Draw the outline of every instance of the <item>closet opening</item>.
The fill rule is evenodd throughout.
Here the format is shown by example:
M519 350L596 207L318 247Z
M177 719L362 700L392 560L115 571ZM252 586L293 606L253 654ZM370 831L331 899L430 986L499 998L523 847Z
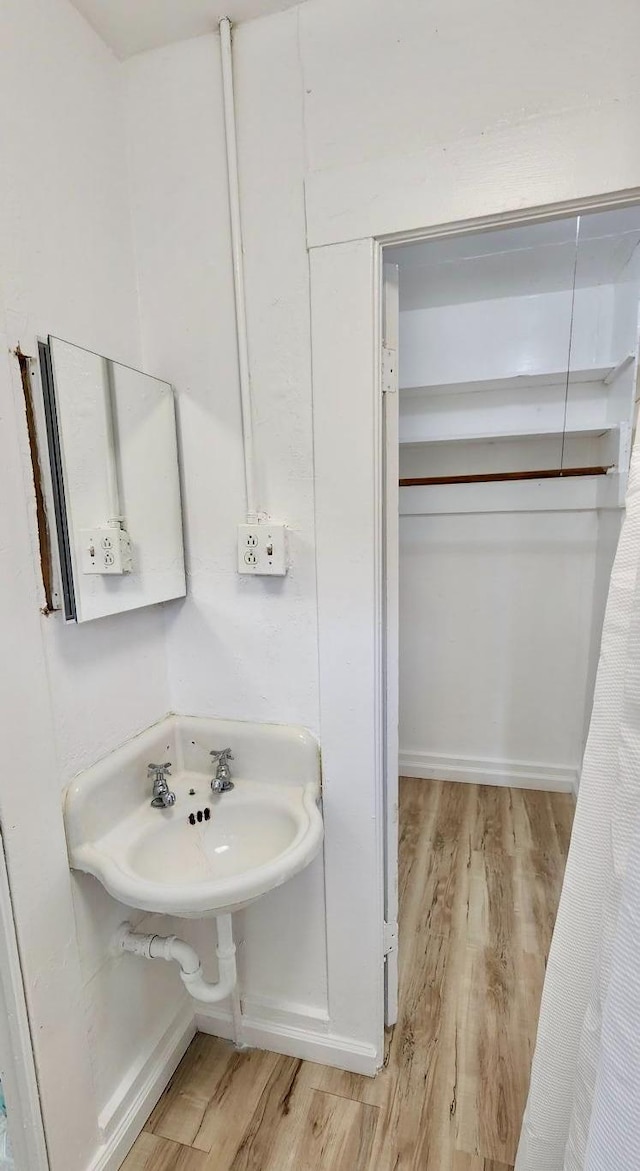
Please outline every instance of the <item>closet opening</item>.
M609 582L624 512L637 398L640 289L640 207L627 207L384 247L382 335L385 625L386 915L390 944L386 961L388 1063L399 1086L397 1129L424 1135L425 1167L471 1171L484 1166L513 1169L529 1081L543 979L562 883L592 705ZM399 921L399 964L393 926Z

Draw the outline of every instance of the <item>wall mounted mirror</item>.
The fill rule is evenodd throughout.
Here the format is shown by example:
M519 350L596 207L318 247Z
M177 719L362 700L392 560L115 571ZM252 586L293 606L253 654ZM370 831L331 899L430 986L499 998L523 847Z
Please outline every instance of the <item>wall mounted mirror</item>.
M81 622L179 597L186 594L176 427L173 389L168 383L52 336L39 349L58 543L62 600L66 620Z

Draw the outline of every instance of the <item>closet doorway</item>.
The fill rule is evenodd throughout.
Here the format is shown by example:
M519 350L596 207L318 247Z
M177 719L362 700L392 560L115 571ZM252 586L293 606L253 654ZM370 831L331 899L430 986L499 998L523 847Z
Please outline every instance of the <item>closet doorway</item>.
M622 521L635 416L640 304L640 208L619 209L384 247L383 334L386 689L386 916L392 944L399 896L399 993L396 948L387 949L386 1022L392 1025L390 1062L407 1060L405 1112L413 1081L428 1085L427 1101L415 1099L445 1166L475 1167L474 1157L508 1169L513 1165L527 1089L544 971L561 886L590 716L609 581ZM399 795L400 829L393 821Z

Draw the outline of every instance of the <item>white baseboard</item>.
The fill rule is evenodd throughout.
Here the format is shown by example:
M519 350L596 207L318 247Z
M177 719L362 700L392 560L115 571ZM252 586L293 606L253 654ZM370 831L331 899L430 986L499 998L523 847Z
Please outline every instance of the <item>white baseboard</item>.
M578 769L562 765L504 759L488 759L427 753L408 749L399 753L399 775L438 780L455 780L461 782L552 791L575 792L578 782Z
M150 1051L142 1054L139 1060L120 1084L112 1097L100 1113L99 1123L104 1139L86 1171L116 1171L121 1165L157 1101L168 1083L195 1034L196 1030L192 1003L183 1005L170 1027Z
M170 1027L151 1049L141 1055L100 1113L99 1124L104 1140L86 1171L117 1171L144 1125L149 1115L173 1074L197 1030L233 1040L232 1015L223 1008L208 1007L191 1002L184 1005ZM264 1049L374 1077L383 1058L372 1045L366 1045L331 1033L327 1010L295 1004L286 1005L247 997L244 1007L241 1042L248 1047Z
M198 1029L208 1034L232 1039L233 1032L231 1014L222 1008L199 1006L194 1020L194 1001L183 1006L171 1026L154 1046L141 1056L100 1113L99 1121L104 1140L86 1171L116 1171L121 1165ZM382 1058L373 1047L330 1033L328 1013L323 1009L315 1010L303 1005L286 1006L248 999L245 1006L241 1041L249 1047L260 1048L374 1077Z
M257 1004L252 1012L247 1004L243 1010L242 1036L236 1040L250 1047L262 1049L374 1077L383 1059L375 1047L333 1034L329 1030L328 1015L322 1011L318 1013L290 1011L280 1007L275 1020L270 1010L268 1016L258 1016ZM203 1005L196 1015L196 1026L201 1032L234 1040L231 1013L213 1006L205 1009Z
M276 1026L280 1023L286 1026L292 1026L304 1029L328 1031L330 1018L327 1008L299 1003L292 1000L248 994L242 996L243 1016Z

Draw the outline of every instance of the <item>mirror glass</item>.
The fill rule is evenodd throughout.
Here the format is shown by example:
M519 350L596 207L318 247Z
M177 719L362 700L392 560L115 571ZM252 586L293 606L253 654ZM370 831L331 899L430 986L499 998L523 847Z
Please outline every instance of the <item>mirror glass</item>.
M60 339L51 337L40 348L65 615L70 620L81 622L183 596L186 592L174 395L168 383Z

